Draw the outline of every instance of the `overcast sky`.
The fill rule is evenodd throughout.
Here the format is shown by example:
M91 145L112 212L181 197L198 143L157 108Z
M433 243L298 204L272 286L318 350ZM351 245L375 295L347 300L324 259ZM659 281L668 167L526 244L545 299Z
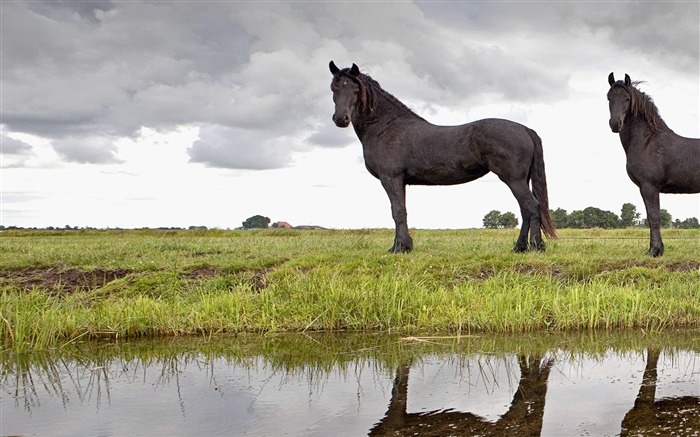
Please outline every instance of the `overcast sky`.
M487 117L509 118L535 129L543 141L551 207L571 211L591 206L619 213L623 203L632 202L645 217L641 195L625 173L625 158L618 136L608 129L607 74L647 81L640 88L653 97L668 125L681 136L700 137L700 2L419 2L33 1L1 2L2 207L0 222L4 226L185 227L195 225L233 229L255 213L296 225L313 224L336 228L393 227L388 199L379 182L365 170L360 145L352 129L338 129L331 120L333 110L328 63L332 59L341 68L354 63L421 116L436 124L459 124ZM479 180L454 187L408 187L409 226L419 228L481 228L484 215L492 210L520 212L508 188L491 174ZM700 217L700 195L662 195L661 204L675 218Z

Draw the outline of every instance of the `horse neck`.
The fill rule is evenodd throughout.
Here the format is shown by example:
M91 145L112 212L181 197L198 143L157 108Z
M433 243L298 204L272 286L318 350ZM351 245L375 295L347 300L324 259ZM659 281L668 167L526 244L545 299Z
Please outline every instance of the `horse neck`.
M634 117L629 113L624 123L623 127L620 131L620 139L625 152L628 152L636 147L636 146L643 145L651 135L652 131L646 121L638 117Z
M666 132L670 130L663 120L657 116L657 126L653 126L651 121L647 119L646 115L642 111L633 116L632 111L628 111L623 128L620 132L620 136L621 142L626 153L637 147L644 147L652 136L660 132Z
M384 130L393 121L400 118L409 119L414 119L418 121L426 122L424 119L411 110L404 104L396 98L384 90L375 82L366 81L367 94L372 93L366 97L374 101L353 119L353 125L358 136L361 138L368 132L376 130Z

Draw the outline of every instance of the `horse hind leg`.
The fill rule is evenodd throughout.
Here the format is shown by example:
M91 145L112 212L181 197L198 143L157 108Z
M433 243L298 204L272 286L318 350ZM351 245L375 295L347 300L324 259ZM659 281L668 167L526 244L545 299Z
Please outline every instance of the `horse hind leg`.
M518 240L513 250L515 252L523 252L529 249L541 251L545 251L545 244L542 238L540 227L539 203L530 190L526 181L517 181L519 182L507 183L518 203L520 207L523 223L520 232ZM528 244L528 233L529 235L529 247Z
M513 252L520 253L527 251L528 247L527 239L529 231L530 223L529 217L525 210L521 208L521 213L522 223L519 235L514 248L513 247Z

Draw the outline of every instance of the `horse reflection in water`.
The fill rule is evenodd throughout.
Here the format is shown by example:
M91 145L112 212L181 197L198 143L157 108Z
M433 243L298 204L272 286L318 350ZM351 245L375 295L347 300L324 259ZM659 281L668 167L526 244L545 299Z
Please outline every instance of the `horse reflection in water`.
M398 367L388 410L384 418L370 430L369 436L390 436L413 435L430 436L463 435L500 436L506 435L521 436L540 436L547 389L547 382L554 359L544 359L537 357L518 356L518 360L521 374L519 384L508 410L495 423L470 412L460 412L448 409L429 412L407 413L407 402L409 366Z
M622 422L620 436L655 435L694 436L700 435L700 395L664 398L656 400L657 369L659 356L659 350L647 350L647 360L642 383L633 407L625 416Z

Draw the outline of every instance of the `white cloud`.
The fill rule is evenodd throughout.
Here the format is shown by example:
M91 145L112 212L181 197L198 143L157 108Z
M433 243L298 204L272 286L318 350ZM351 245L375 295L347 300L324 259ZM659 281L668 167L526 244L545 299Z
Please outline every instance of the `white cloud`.
M259 170L283 167L291 161L291 153L293 142L283 137L271 137L263 132L253 130L230 128L213 125L205 125L200 130L199 137L188 151L192 162L204 164L211 167L218 167L236 169L255 169Z

